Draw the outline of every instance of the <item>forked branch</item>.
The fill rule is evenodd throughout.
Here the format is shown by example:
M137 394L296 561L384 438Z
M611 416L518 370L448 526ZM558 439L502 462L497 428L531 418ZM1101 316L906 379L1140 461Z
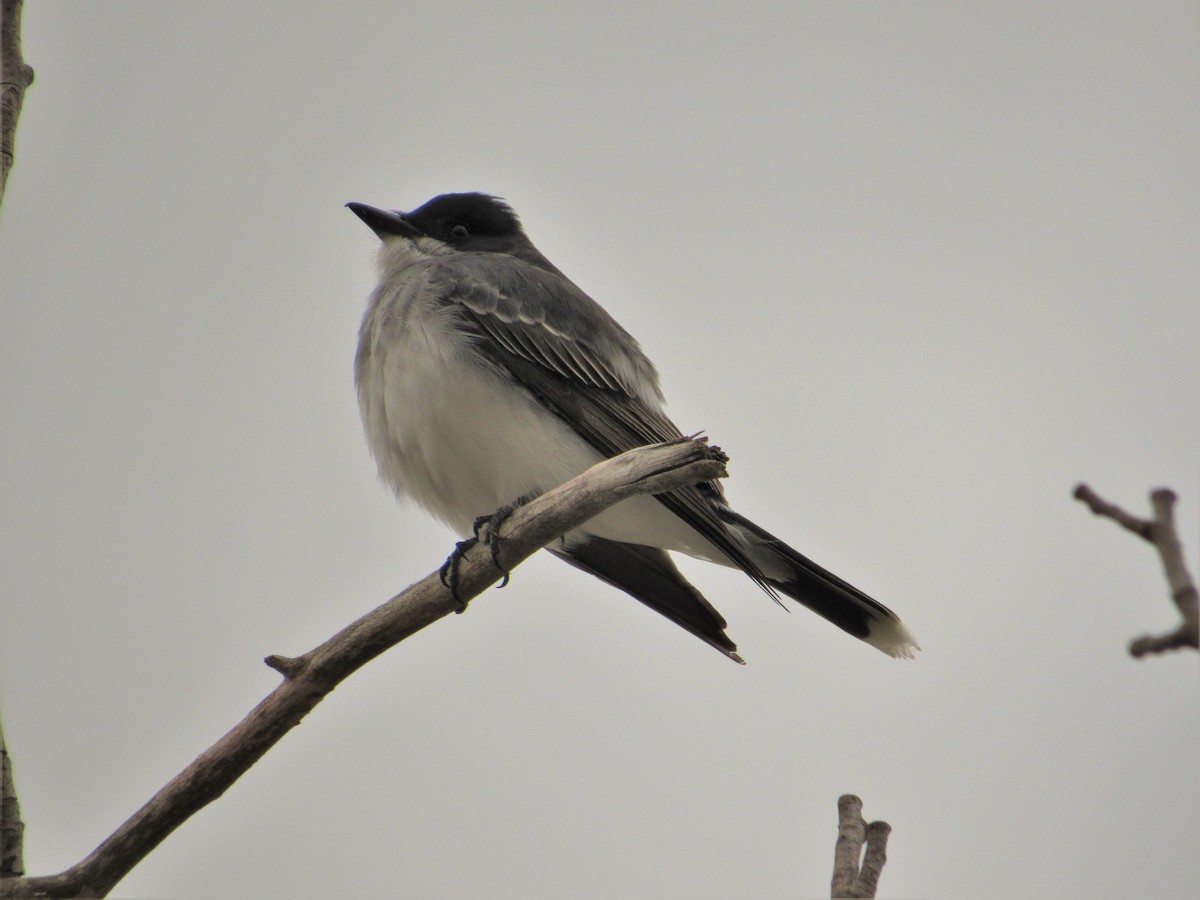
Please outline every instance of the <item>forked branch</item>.
M1161 558L1171 598L1181 616L1181 622L1175 630L1159 635L1146 635L1130 641L1129 652L1135 657L1188 647L1200 650L1200 605L1195 585L1187 569L1174 518L1175 493L1165 487L1152 491L1150 496L1154 519L1142 519L1101 498L1087 484L1079 484L1074 491L1075 498L1086 504L1094 514L1111 519L1155 546Z
M831 887L831 898L875 898L881 871L886 863L886 848L891 826L886 822L878 821L867 824L862 815L862 801L858 796L846 794L838 799L839 831L835 849L835 863Z

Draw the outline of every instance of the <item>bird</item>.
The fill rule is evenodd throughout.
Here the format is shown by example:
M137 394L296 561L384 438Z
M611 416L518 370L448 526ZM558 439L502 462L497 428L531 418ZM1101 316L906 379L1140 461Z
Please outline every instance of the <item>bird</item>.
M658 372L633 336L535 247L511 205L490 193L443 193L408 213L355 202L346 204L378 237L378 285L370 295L358 336L354 377L366 438L381 477L401 499L411 499L464 538L478 531L478 519L557 487L602 460L640 446L684 438L666 413ZM893 657L910 658L919 646L897 614L733 510L715 480L663 494L626 499L545 547L551 554L622 590L735 661L744 664L721 613L680 573L670 551L742 570L775 600L789 596L842 630Z

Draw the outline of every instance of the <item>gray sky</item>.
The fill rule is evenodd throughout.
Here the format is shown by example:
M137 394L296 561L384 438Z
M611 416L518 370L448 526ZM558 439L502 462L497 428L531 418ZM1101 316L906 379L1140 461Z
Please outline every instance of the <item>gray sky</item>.
M738 574L685 560L684 569L724 614L748 666L742 669L634 601L548 557L356 674L219 801L188 822L117 888L120 896L765 897L827 895L839 793L854 792L893 827L884 896L1195 896L1200 720L1195 653L1136 663L1124 654L1128 638L1175 625L1154 551L1070 499L1078 479L1140 513L1152 486L1175 487L1192 568L1197 567L1200 427L1200 29L1192 3L986 4L641 4L635 14L565 3L27 3L24 50L38 77L27 97L1 224L0 692L27 822L27 867L48 874L78 860L278 683L262 656L300 653L441 563L452 535L380 485L362 439L351 376L357 324L373 281L374 238L342 203L410 208L446 190L485 190L510 199L539 247L637 336L660 367L673 416L685 431L705 430L733 457L727 489L737 508L900 612L926 648L916 662L893 662L797 607L786 615Z

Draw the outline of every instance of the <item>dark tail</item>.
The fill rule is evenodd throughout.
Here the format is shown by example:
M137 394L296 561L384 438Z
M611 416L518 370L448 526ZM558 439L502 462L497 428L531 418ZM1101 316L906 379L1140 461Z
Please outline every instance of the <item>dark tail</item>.
M920 647L896 614L866 594L801 554L757 525L722 504L718 508L719 516L738 533L749 547L749 555L762 571L769 586L790 597L845 631L893 657L911 658Z
M736 646L725 633L726 623L721 615L679 571L666 552L661 549L589 537L584 541L550 549L554 555L624 591L739 663L744 664L744 660L736 653Z

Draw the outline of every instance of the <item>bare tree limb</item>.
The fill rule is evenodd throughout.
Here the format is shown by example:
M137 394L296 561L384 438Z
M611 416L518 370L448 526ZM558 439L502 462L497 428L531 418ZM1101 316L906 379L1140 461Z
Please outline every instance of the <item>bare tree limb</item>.
M0 201L2 201L9 172L14 160L15 133L26 90L33 81L35 71L22 60L20 25L23 0L0 0Z
M267 663L284 675L284 681L236 726L164 787L83 861L56 875L0 880L0 897L59 897L104 896L141 860L196 811L216 799L347 676L395 644L438 619L462 609L436 571L300 657L269 656ZM684 440L631 451L600 463L572 481L520 507L499 526L498 561L505 571L514 567L526 557L620 500L640 494L659 493L725 475L725 455L701 441ZM501 577L492 559L491 548L481 544L466 552L458 571L458 595L465 603Z
M22 0L0 0L0 203L3 199L8 174L12 165L16 126L26 89L33 81L33 69L24 63L21 53L20 21ZM23 826L8 749L0 726L0 880L20 876L24 873L23 858Z
M12 877L18 877L24 874L23 857L23 837L24 825L20 817L20 809L12 776L11 764L4 738L2 727L0 727L0 880Z
M867 824L862 815L862 801L858 796L846 794L838 799L839 833L835 848L835 862L831 888L831 898L875 898L879 879L886 860L886 847L891 828L887 822L878 821Z
M1152 491L1150 497L1155 517L1150 520L1139 518L1098 496L1088 485L1080 483L1074 490L1073 496L1088 506L1094 514L1111 519L1154 545L1159 552L1172 599L1181 616L1181 622L1176 629L1161 635L1146 635L1130 641L1129 652L1134 658L1186 647L1200 650L1200 599L1187 567L1174 519L1174 505L1177 498L1173 491L1163 488Z

